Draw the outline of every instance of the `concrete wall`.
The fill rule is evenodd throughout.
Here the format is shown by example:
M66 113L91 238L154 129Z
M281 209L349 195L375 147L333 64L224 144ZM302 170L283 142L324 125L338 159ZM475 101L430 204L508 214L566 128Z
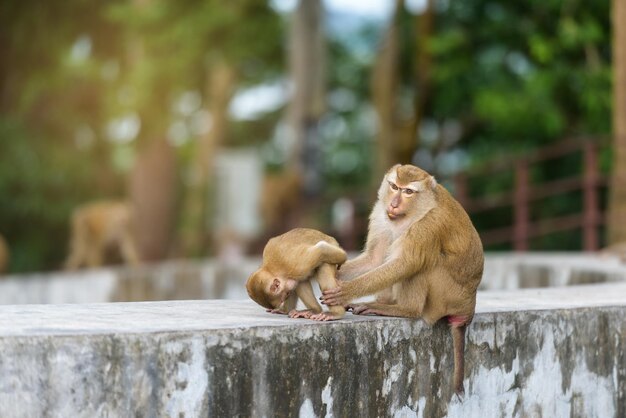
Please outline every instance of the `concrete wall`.
M173 261L134 268L113 268L91 269L69 272L64 271L36 274L4 276L4 280L0 280L0 304L98 303L105 302L201 299L235 299L246 298L245 281L252 272L258 268L261 260L254 258L243 260L235 266L222 265L211 260L202 262L186 261Z
M247 298L243 284L260 263L260 259L247 259L231 267L212 262L171 262L134 269L116 268L3 277L0 283L0 337L0 417L193 417L197 416L310 417L385 416L408 417L626 417L626 267L616 259L586 254L489 254L487 258L475 319L467 336L465 396L461 401L453 397L449 386L452 373L451 340L445 324L431 328L419 320L347 316L343 321L322 324L267 314ZM243 299L235 301L182 301L130 303L98 303L177 299Z
M626 280L626 264L622 263L618 257L601 255L590 253L491 253L486 256L485 269L480 289L511 289L562 286L622 281Z
M195 417L199 416L304 417L351 417L355 416L432 417L625 417L626 409L626 283L509 291L486 291L479 293L477 315L469 330L466 352L465 396L461 401L451 395L450 381L452 372L451 337L443 323L431 328L419 320L352 316L333 323L318 323L269 314L250 301L189 301L70 305L0 305L0 417Z
M209 260L204 262L174 261L137 268L112 268L80 271L72 273L60 272L40 274L5 276L5 280L0 280L0 304L43 303L76 303L200 299L243 299L247 297L244 286L247 278L260 264L260 258L247 258L229 266ZM512 289L532 287L547 287L606 282L626 281L626 265L620 263L617 258L600 257L592 254L490 254L486 256L485 269L481 289Z

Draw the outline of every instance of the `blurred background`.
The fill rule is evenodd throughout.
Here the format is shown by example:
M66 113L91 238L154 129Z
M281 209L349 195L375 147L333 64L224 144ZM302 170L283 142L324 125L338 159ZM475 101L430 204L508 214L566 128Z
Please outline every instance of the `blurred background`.
M367 218L383 173L394 163L413 163L433 173L468 209L488 251L594 251L626 240L626 56L626 12L613 8L610 1L547 0L519 3L500 0L233 0L73 0L55 1L2 1L0 17L0 232L7 273L57 270L110 263L220 257L224 261L259 254L268 238L297 226L315 227L333 235L351 252L362 248L367 228ZM116 247L104 255L93 255L94 247Z

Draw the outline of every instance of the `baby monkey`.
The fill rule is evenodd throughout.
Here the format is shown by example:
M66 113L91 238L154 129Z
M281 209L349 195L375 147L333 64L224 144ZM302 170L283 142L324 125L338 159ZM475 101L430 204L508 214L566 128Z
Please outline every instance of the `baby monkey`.
M286 313L292 318L305 318L320 321L336 320L342 318L346 312L342 305L330 307L328 312L323 312L314 294L310 279L316 279L322 291L337 287L336 276L336 268L346 261L347 255L335 239L317 230L302 228L297 228L279 236L270 239L264 249L262 266L250 276L246 284L247 292L252 299L272 313ZM308 309L299 311L295 309L299 297Z

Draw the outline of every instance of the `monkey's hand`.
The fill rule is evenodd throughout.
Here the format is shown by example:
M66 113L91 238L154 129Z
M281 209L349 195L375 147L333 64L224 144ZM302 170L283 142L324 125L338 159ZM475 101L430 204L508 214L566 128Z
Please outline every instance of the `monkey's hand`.
M266 309L266 312L276 314L286 314L288 313L283 311L279 308L276 308L272 309Z
M314 311L310 310L299 310L293 309L287 315L291 318L301 318L310 319L315 313Z
M328 306L345 306L349 301L348 294L347 296L346 287L350 284L337 279L338 287L330 289L324 290L320 299L321 303Z

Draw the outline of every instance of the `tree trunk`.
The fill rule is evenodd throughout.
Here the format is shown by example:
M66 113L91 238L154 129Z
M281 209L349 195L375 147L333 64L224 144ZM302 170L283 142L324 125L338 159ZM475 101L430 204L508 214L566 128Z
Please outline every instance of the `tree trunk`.
M214 158L219 146L225 142L228 124L228 106L233 94L236 80L235 70L226 60L218 60L209 70L207 77L207 109L211 118L210 129L199 138L187 181L186 193L182 211L180 238L183 254L187 256L204 256L209 240L209 229L207 223L207 216L209 195L208 190L214 166Z
M153 141L142 150L135 163L130 179L130 198L134 216L134 227L141 259L147 261L156 261L166 258L169 253L174 214L174 205L176 194L176 158L173 148L164 140Z
M166 258L169 254L174 217L174 204L176 196L176 157L173 149L164 138L165 125L160 122L166 120L167 108L165 103L138 103L135 109L142 121L142 128L140 136L136 142L137 156L128 179L128 196L133 212L133 229L141 259L145 261L156 261ZM126 56L130 75L129 84L136 84L138 75L142 72L142 67L146 65L147 54L143 36L139 33L132 33L127 46ZM152 0L133 0L133 6L140 12L153 5Z
M626 0L613 0L612 16L613 30L613 156L613 166L610 187L608 234L609 245L626 241Z
M420 14L416 15L414 20L415 25L414 76L414 109L413 116L408 125L399 138L400 142L396 153L398 162L405 164L412 163L413 156L419 145L419 131L425 110L430 100L432 88L432 54L429 48L429 43L433 35L434 27L434 17L433 0L427 0L426 9Z
M321 151L319 133L319 121L325 110L326 86L326 48L323 30L323 8L321 0L300 0L292 16L289 43L289 53L288 57L290 74L294 89L286 115L287 132L290 138L290 147L287 151L287 161L283 172L265 175L261 205L266 233L276 234L296 225L305 225L307 214L315 208L310 199L315 198L323 186L321 174Z
M371 86L374 107L378 117L377 148L373 182L378 182L384 174L395 162L395 145L397 132L396 121L396 107L395 102L398 80L399 38L397 23L398 16L403 6L403 0L396 0L395 13L384 36L374 65Z
M325 46L323 30L323 8L320 0L300 0L294 14L291 27L289 59L290 72L294 87L294 92L288 111L288 122L289 130L293 138L293 147L289 156L288 166L289 176L295 175L303 178L301 182L293 182L294 186L300 184L308 195L315 195L321 188L321 178L320 174L321 154L318 129L319 120L325 109L325 67L326 63Z

